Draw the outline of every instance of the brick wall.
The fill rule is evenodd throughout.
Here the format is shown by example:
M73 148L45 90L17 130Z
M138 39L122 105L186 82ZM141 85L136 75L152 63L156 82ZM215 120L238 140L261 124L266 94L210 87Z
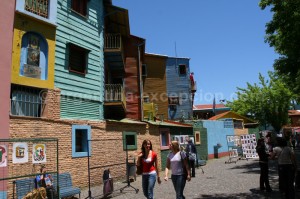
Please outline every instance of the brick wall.
M28 142L29 159L28 163L12 164L12 146L13 142L8 143L9 145L8 165L9 171L9 177L15 177L23 175L35 175L39 169L39 165L32 163L32 145L35 143L42 143L46 144L46 148L47 162L46 161L47 170L55 172L57 163L56 158L56 141L47 142L36 140L36 142L21 139L58 138L58 163L59 173L66 172L70 172L72 177L74 186L83 188L88 186L88 157L76 158L72 158L72 125L91 125L91 141L89 142L92 149L90 160L90 175L91 185L99 185L102 181L102 176L104 169L110 168L112 177L116 179L126 178L126 153L123 149L122 132L126 131L137 133L137 150L128 151L129 161L133 161L139 152L144 139L151 139L154 151L158 153L159 163L160 161L160 142L158 126L150 126L145 123L140 122L132 123L127 123L115 121L95 121L73 120L63 120L59 119L59 106L60 92L58 88L54 90L49 90L46 97L47 101L46 112L45 110L44 118L40 118L13 116L10 117L10 138L16 138L20 142ZM11 179L9 183L8 198L12 198L12 181L16 179Z

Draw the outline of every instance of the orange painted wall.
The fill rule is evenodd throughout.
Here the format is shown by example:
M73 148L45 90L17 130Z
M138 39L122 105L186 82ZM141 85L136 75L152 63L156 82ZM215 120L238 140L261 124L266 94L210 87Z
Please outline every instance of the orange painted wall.
M156 55L150 54L145 54L145 63L147 66L147 76L144 81L144 91L143 95L145 96L149 96L149 100L154 103L158 105L158 110L157 114L163 114L165 119L167 119L168 115L168 99L167 95L166 78L166 61L167 57L165 56Z

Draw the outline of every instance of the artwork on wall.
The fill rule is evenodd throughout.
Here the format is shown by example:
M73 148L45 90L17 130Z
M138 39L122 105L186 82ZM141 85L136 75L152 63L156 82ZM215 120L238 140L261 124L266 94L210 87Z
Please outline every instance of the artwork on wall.
M180 136L174 136L174 141L178 141L176 142L180 143Z
M12 162L15 163L24 163L28 162L28 147L27 143L23 143L19 142L21 143L13 143L13 155Z
M6 145L0 145L0 167L6 167L7 165L7 149Z
M46 161L46 145L44 144L35 144L33 145L32 156L32 162L35 163L45 163Z
M248 135L242 135L240 136L242 145L243 155L247 158L258 158L258 154L256 152L256 147L257 145L256 138L255 134L250 134Z

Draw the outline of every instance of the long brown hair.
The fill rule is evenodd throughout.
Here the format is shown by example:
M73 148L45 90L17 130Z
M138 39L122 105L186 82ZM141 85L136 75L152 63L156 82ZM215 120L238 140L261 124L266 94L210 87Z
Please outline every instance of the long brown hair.
M145 157L146 155L146 151L144 145L147 144L148 141L150 144L150 150L152 150L152 143L149 139L145 139L142 144L141 149L143 154L143 158L147 158Z

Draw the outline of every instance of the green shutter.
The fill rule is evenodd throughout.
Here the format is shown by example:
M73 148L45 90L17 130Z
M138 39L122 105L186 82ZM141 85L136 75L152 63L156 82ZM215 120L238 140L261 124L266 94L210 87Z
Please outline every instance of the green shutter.
M61 96L60 110L61 118L64 119L72 119L93 120L101 120L103 119L101 111L102 106L100 102L93 101L85 99L68 97L69 96Z

